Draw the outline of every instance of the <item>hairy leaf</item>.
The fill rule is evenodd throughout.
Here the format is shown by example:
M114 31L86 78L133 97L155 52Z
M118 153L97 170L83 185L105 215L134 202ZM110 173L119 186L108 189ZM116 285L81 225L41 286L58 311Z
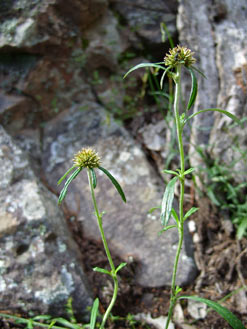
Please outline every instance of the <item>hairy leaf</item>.
M171 180L170 180L166 187L163 197L161 209L161 222L164 227L166 227L170 218L171 214L173 200L174 198L175 184L178 178L179 177L175 177Z

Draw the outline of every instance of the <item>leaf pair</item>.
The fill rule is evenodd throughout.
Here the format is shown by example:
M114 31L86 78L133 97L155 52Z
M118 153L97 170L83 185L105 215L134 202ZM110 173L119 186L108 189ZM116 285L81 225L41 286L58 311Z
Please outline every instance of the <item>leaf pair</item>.
M59 205L63 201L66 196L69 184L71 183L84 168L85 167L77 167L73 166L59 179L58 184L59 185L69 174L73 169L74 171L69 177L65 183L63 188L61 192L60 193L58 201ZM124 202L126 202L126 198L124 193L120 185L117 181L111 174L109 171L104 168L100 166L96 168L100 170L111 180L112 183L115 187ZM95 189L97 185L97 179L96 174L94 168L89 168L90 174L92 178L93 188Z

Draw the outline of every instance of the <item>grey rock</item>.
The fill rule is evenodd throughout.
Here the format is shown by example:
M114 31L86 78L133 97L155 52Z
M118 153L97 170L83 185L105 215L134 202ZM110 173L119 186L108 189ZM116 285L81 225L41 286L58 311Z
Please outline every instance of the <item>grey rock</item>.
M198 320L199 319L204 319L207 315L207 305L204 303L192 300L188 300L188 304L187 308L188 312L191 316L193 318Z
M236 2L232 0L223 1L214 1L213 7L208 1L202 0L199 7L197 1L192 1L180 0L179 13L177 22L181 43L186 45L194 51L198 60L197 66L207 75L207 79L203 79L199 76L199 91L197 100L194 108L194 112L207 108L222 108L234 114L240 119L246 116L247 111L246 90L246 72L247 62L246 58L247 46L245 35L247 29L245 24L247 12L246 1L243 0ZM202 115L198 115L193 122L192 127L190 158L192 166L204 163L196 151L196 145L206 149L210 156L215 159L220 159L221 163L234 164L234 178L236 182L243 182L246 169L246 160L243 158L246 153L246 123L244 129L236 125L232 127L232 120L222 114L207 112ZM202 131L203 126L207 130ZM196 6L197 10L193 10Z
M116 11L120 13L120 14L127 22L132 31L134 31L139 38L150 46L157 47L161 48L162 44L160 28L160 23L164 22L165 23L170 34L174 38L176 34L176 23L177 1L169 2L162 0L151 2L147 0L129 1L123 1L113 0L112 2ZM162 57L163 53L158 55Z
M109 125L104 124L105 116L103 109L97 103L89 102L89 111L80 112L74 108L47 124L45 130L43 168L50 186L55 186L58 180L72 164L73 155L85 146L93 146L102 158L102 165L114 175L121 185L127 196L127 204L123 203L109 179L97 169L98 183L95 191L100 211L107 212L103 217L104 228L111 248L116 253L124 260L133 259L137 264L135 281L144 286L160 286L170 284L173 264L178 238L176 232L171 230L158 237L161 226L158 213L148 214L148 209L161 203L162 191L155 173L147 161L143 152L124 129L118 126L113 122ZM99 233L92 207L86 173L84 169L70 186L66 199L66 204L69 209L76 213L86 235L92 238L99 239ZM184 248L178 273L178 284L185 284L194 279L196 269L191 254L187 254Z
M2 167L1 173L0 198L0 285L1 298L0 305L2 310L28 312L32 311L41 314L51 314L62 315L65 311L64 307L69 297L73 297L73 304L76 313L81 315L86 311L86 307L92 303L91 297L82 265L78 248L74 242L63 216L56 203L56 197L43 186L34 174L26 156L20 148L16 145L0 126L0 160Z

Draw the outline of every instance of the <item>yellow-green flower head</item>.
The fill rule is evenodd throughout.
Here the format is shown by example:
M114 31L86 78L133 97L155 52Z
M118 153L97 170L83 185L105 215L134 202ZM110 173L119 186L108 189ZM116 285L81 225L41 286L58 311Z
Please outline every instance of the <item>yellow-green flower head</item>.
M89 148L82 148L79 152L75 154L73 161L74 161L74 165L79 167L82 168L82 167L89 168L96 168L100 166L100 158L98 155L92 148L88 147Z
M179 45L174 48L169 50L169 53L167 53L164 59L164 62L166 66L176 67L178 64L182 64L188 67L195 63L197 61L196 60L193 56L194 53L189 49L185 47Z

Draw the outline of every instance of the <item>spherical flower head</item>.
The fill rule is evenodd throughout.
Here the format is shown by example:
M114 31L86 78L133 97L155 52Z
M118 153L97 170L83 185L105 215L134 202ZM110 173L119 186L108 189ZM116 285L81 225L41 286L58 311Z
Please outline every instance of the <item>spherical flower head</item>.
M82 167L89 168L96 168L100 166L100 158L96 152L91 148L87 147L89 148L83 148L76 154L75 155L73 161L74 161L74 165L79 167L82 168Z
M189 49L185 47L179 45L174 48L169 50L169 53L165 55L164 62L166 66L176 67L178 64L182 64L188 67L195 63L197 61L196 60L193 56L194 53Z

